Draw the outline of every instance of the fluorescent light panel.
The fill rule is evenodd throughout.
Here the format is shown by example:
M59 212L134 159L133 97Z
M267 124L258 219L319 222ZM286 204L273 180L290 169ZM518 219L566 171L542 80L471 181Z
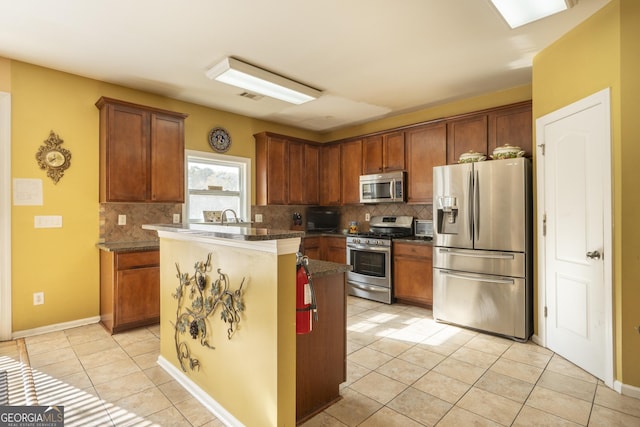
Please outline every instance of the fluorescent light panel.
M238 60L234 58L228 57L218 64L214 66L206 72L207 77L231 85L241 88L248 91L257 93L291 103L296 104L302 104L317 98L323 93L318 90Z
M511 28L515 28L554 14L568 9L574 6L577 0L491 0L494 5Z

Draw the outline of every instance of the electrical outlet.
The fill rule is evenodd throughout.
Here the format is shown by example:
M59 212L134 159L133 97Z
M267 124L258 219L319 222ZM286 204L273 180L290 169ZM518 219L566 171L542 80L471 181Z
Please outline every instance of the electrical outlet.
M180 223L180 214L173 214L173 223L176 224Z
M126 225L126 215L118 215L118 225Z
M370 213L365 213L365 221L370 221Z
M33 294L33 305L40 305L44 304L44 292L37 292Z
M263 215L261 214L255 214L255 222L258 223L262 223L263 221Z

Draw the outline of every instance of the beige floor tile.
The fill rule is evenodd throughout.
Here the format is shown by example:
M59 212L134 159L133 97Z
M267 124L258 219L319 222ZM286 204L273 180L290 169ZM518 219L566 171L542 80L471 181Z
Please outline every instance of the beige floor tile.
M343 398L333 405L327 408L325 412L346 425L351 426L355 426L361 423L381 408L383 405L378 402L363 395L349 388L344 388L341 393Z
M413 387L424 392L436 397L449 403L454 404L471 388L471 385L437 372L433 371L429 372L413 384Z
M112 338L122 346L125 347L135 342L147 340L157 338L157 336L147 328L138 328L131 330L127 331L113 335Z
M369 373L371 369L358 364L349 359L347 361L347 380L341 384L341 387L347 386L363 377Z
M469 348L481 351L500 356L513 344L513 341L506 339L484 334L478 334L466 343L465 346Z
M525 405L520 412L512 425L514 427L548 427L552 426L557 427L577 427L581 425L573 422Z
M134 356L133 359L136 364L143 370L152 367L157 366L158 357L160 357L159 342L152 351Z
M532 407L557 416L574 422L579 424L586 425L588 421L591 408L591 404L580 399L542 387L536 386L525 404Z
M585 381L596 383L598 382L598 379L593 376L565 359L561 357L554 353L546 368L550 371L559 373L564 375L569 376Z
M534 385L524 381L489 370L475 383L475 386L481 389L510 399L523 404L530 394L533 389Z
M51 377L57 378L61 378L69 375L79 373L84 371L83 366L77 358L74 358L54 363L37 368L33 368L34 375L37 375L37 372L40 372Z
M88 369L96 368L103 365L120 361L125 361L130 360L130 358L123 349L116 345L117 346L103 351L87 354L77 355L85 370Z
M436 397L411 387L410 387L390 402L387 406L392 409L416 421L429 426L433 426L451 409L452 405Z
M159 352L159 338L153 336L152 338L129 343L123 349L132 357L133 357L152 352Z
M447 358L439 364L433 369L434 371L453 378L468 384L473 384L482 376L486 369L484 369L468 363L449 358Z
M451 355L452 358L463 361L482 368L487 369L497 360L499 356L489 353L484 352L463 346L452 354Z
M121 360L94 368L87 369L86 371L93 384L96 385L111 381L113 378L117 378L141 370L131 359L128 360Z
M354 352L364 347L363 345L351 341L347 341L346 346L346 351L347 355L349 355Z
M329 415L325 412L321 412L312 418L303 423L300 427L347 427L347 425L341 422L337 419Z
M119 426L134 417L145 417L149 415L163 410L172 406L171 402L156 388L152 387L134 394L127 396L112 403L112 406L106 406L115 425Z
M69 329L64 331L68 338L71 345L76 345L92 341L103 339L110 337L110 334L106 331L102 325L98 324L90 324L92 325L87 325L76 328Z
M64 332L57 332L25 339L27 350L30 356L44 353L48 353L52 351L70 347L71 346Z
M380 373L408 385L412 384L426 373L428 369L403 360L398 358L395 358L376 369L376 372Z
M622 395L600 383L597 387L594 403L614 410L640 418L640 399L636 399L632 397Z
M101 398L107 401L115 401L154 387L154 384L143 372L137 371L121 377L115 378L110 381L95 385L95 388Z
M461 427L465 426L484 427L497 427L502 426L495 422L468 411L459 407L454 407L447 413L437 425L437 427Z
M392 356L396 356L400 354L410 348L413 344L389 338L383 338L379 340L374 342L367 346L370 348Z
M106 337L89 342L84 342L76 344L72 347L78 356L90 355L91 354L102 353L102 352L114 349L119 348L119 344L110 337Z
M66 341L67 337L64 331L57 331L31 336L25 338L25 342L29 351L32 349L28 347L30 346L46 342L62 341Z
M518 414L522 405L512 400L475 387L468 391L456 405L473 413L501 424L506 425L510 425Z
M352 384L351 384L350 388L362 394L383 404L385 404L394 398L400 393L406 389L407 385L376 372L371 372L369 374Z
M55 363L62 362L67 360L76 359L77 357L75 353L71 347L63 348L46 352L34 354L29 354L29 358L30 364L33 368L37 368Z
M187 400L192 398L191 394L174 379L159 386L158 387L167 398L174 404Z
M89 387L93 387L91 382L85 371L76 373L60 378L61 381L70 386L79 389L84 389Z
M534 366L501 358L489 369L492 371L531 383L531 384L535 384L538 380L543 371L543 369L535 367Z
M208 409L195 399L188 399L181 402L176 403L175 406L186 419L194 426L201 426L213 421L218 421L217 419Z
M521 348L528 351L531 351L550 356L554 354L552 351L546 348L542 347L530 340L524 343L520 342L514 342L511 347L516 348Z
M416 344L426 339L429 335L419 331L414 330L410 327L405 327L387 334L385 336L412 344Z
M387 407L383 407L358 426L365 427L419 427L423 424L418 423L404 415L401 414Z
M365 347L370 344L380 339L381 337L376 336L373 334L368 332L364 332L348 330L347 333L347 341L358 345L362 347Z
M593 401L596 390L597 384L581 380L551 371L544 371L537 384L539 386L572 396L586 401L590 403Z
M429 351L417 346L414 346L398 356L399 359L412 363L416 365L421 366L427 369L431 369L444 360L445 356L440 354Z
M365 347L350 355L350 360L361 365L365 367L373 370L377 368L393 358L387 354Z
M636 417L631 415L613 410L596 404L593 407L589 422L589 426L623 427L640 427L640 417Z
M148 378L157 386L168 382L172 380L172 377L162 368L158 366L149 368L142 370Z
M511 360L532 365L544 369L553 355L550 354L543 354L539 352L530 350L524 347L520 346L513 346L513 345L503 353L501 357Z
M147 422L160 426L183 427L191 427L192 425L180 412L180 411L173 406L172 406L163 410L150 415L145 418Z
M199 426L200 427L226 427L228 426L221 421L217 419L212 419L214 420L210 420Z

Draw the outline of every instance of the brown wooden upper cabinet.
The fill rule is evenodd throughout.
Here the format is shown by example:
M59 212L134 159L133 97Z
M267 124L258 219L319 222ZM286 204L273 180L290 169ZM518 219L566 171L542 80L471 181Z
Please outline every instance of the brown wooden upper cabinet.
M432 167L446 164L447 140L447 130L445 122L441 122L422 126L406 131L407 187L406 185L407 199L407 203L431 203L433 198L433 176Z
M359 180L362 173L362 139L341 143L341 161L340 163L342 175L341 180L342 204L356 204L360 202Z
M340 167L341 163L341 144L329 144L321 147L320 186L320 204L326 206L341 205L341 182L342 172Z
M392 132L386 134L371 136L364 139L362 148L363 154L363 174L373 174L383 172L405 170L405 136L404 132Z
M471 151L479 152L488 155L487 150L488 142L487 127L488 120L486 114L480 114L459 119L447 121L447 164L453 164L458 163L459 156L465 153Z
M185 114L162 110L104 97L95 102L100 111L100 202L161 202L184 203L184 124Z
M447 121L447 164L457 164L460 155L470 151L474 151L486 154L489 159L495 148L507 144L520 147L526 152L525 156L531 157L532 151L532 117L531 100L485 111L480 113L467 115Z
M256 145L256 205L319 204L319 182L318 177L319 171L320 147L313 143L285 136L263 132L255 135Z

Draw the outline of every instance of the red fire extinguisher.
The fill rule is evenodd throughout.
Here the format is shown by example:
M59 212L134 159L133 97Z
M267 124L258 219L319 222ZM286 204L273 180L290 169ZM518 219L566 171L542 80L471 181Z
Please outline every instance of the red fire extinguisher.
M312 280L308 268L308 257L304 256L300 253L297 254L296 269L296 334L306 334L311 332L313 320L318 321L316 301Z

